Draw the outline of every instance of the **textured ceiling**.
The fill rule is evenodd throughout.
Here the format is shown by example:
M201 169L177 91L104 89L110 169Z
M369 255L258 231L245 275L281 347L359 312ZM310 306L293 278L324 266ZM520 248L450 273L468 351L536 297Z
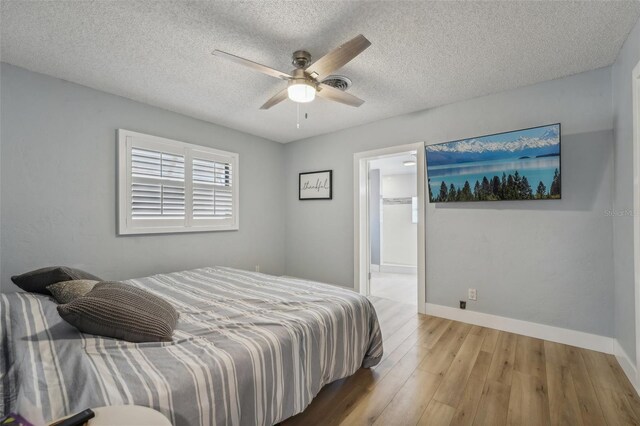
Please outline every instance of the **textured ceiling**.
M12 64L281 142L288 142L397 115L530 84L610 65L640 13L640 3L632 1L596 2L310 2L272 1L253 2L79 1L1 1L1 60ZM354 108L320 99L299 109L309 117L296 129L296 104L287 101L267 111L258 110L267 99L286 86L284 82L254 72L209 54L217 48L284 71L291 71L290 56L294 50L307 49L316 59L361 32L373 45L340 71L354 81L350 92L366 101L362 107Z

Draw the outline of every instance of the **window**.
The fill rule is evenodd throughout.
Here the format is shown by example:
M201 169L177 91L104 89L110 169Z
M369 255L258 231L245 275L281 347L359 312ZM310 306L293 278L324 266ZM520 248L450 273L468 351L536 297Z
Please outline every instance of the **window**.
M238 230L238 154L118 129L118 184L119 214L118 231L119 235L136 234Z

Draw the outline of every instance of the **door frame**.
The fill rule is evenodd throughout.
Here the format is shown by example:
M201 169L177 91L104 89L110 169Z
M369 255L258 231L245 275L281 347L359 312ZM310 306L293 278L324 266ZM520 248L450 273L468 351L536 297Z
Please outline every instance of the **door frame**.
M634 386L640 384L640 61L632 70L632 100L633 144L633 229L634 249L633 253L635 301L635 314L636 366L636 380Z
M425 148L425 142L412 143L356 153L354 155L354 287L357 292L365 295L369 294L370 237L369 232L369 193L368 189L369 183L368 174L370 161L416 150L418 212L417 237L417 311L425 314L426 302L426 243L425 224L426 220Z

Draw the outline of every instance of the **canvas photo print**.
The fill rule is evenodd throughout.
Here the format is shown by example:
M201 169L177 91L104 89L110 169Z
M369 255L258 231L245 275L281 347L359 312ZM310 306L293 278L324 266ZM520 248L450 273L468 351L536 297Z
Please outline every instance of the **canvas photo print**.
M428 190L430 202L442 203L449 202L554 199L561 199L560 138L560 123L549 125L426 146Z

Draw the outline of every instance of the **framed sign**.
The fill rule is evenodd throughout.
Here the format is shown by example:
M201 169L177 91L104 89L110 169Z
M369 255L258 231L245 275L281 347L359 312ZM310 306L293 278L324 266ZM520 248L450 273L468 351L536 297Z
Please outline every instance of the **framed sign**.
M332 200L332 170L326 170L324 171L320 171L301 173L299 175L299 200Z

